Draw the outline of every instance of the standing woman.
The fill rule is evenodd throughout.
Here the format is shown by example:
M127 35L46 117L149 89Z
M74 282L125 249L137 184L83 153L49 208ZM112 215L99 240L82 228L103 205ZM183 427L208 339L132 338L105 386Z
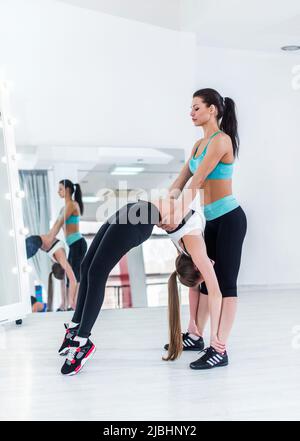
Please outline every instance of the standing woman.
M82 199L82 192L79 184L73 184L69 179L63 179L59 183L58 195L65 200L65 206L61 210L58 218L44 240L48 240L51 245L60 230L63 227L66 242L69 247L68 261L72 268L78 283L77 288L77 293L78 291L80 279L80 266L87 250L87 243L81 234L79 230L80 215L82 215L84 210ZM76 303L76 295L70 298L70 309L75 309ZM69 279L66 286L69 287Z
M204 189L204 212L206 220L206 225L204 234L208 257L216 262L214 267L222 295L222 308L218 333L219 340L226 347L229 335L235 318L237 306L237 280L241 259L242 247L247 228L247 222L245 213L232 193L232 178L235 158L238 156L239 140L237 129L237 121L234 101L228 97L223 98L215 89L207 88L196 91L193 96L191 115L194 125L203 129L204 137L194 145L189 159L170 189L170 194L176 201L178 208L183 204L183 193L187 193L186 202L193 198L196 190ZM207 289L204 282L200 289L190 288L189 296L190 304L190 319L188 331L196 338L202 339L204 329L208 316L208 308ZM212 348L208 347L201 358L189 365L193 369L208 369L219 366L217 358L212 361ZM175 225L163 220L163 228L168 231L173 229ZM190 185L185 186L191 177ZM183 334L183 341L187 335Z

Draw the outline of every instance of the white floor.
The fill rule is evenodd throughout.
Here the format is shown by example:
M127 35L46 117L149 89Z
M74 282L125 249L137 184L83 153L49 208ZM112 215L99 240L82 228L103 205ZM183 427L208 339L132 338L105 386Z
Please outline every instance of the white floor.
M97 352L78 376L64 378L59 372L63 361L56 352L63 335L63 321L70 317L70 313L35 314L26 319L21 327L5 325L7 350L1 350L0 369L0 420L208 420L273 420L300 419L300 347L300 340L294 333L300 323L300 290L270 292L250 292L241 294L238 316L231 340L229 354L231 363L228 367L202 372L189 370L189 362L197 358L197 353L184 353L177 362L161 362L162 347L166 340L167 333L166 308L158 308L123 310L103 310L94 328L93 339L97 347ZM187 311L186 306L183 310L183 322L186 323Z

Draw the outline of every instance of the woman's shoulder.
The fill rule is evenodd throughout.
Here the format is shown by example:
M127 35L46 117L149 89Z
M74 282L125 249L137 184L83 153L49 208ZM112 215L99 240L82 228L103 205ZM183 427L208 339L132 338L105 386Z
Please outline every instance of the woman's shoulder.
M227 143L231 143L231 139L229 135L222 131L216 138L216 140L218 140L224 143L224 142Z
M197 149L198 149L201 144L203 138L200 138L200 139L196 141L192 149L191 154L191 158L195 153Z
M69 200L71 201L66 202L65 209L69 211L69 212L72 211L72 214L76 215L80 213L80 208L78 202L73 200Z

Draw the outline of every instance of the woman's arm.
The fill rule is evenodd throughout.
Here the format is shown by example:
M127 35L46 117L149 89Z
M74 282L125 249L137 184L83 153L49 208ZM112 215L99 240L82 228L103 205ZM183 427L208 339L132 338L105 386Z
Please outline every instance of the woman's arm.
M53 241L56 235L57 235L61 228L64 224L66 219L68 219L72 214L74 210L74 207L72 202L71 201L66 204L66 206L61 215L59 215L59 216L54 224L47 234L49 241Z
M229 136L225 134L220 134L208 148L203 160L199 166L190 183L181 193L179 198L175 201L174 212L174 219L182 219L188 213L190 204L196 196L198 191L203 185L207 177L214 169L226 153L232 149L231 141Z
M192 176L192 174L189 167L189 163L190 159L191 159L200 143L201 142L197 141L192 150L190 157L181 170L179 175L175 180L169 189L169 197L176 199L177 199L182 191L186 184Z
M199 270L206 284L208 292L208 304L210 317L211 335L211 341L215 342L218 341L218 333L222 304L222 296L212 262L207 255L205 243L202 234L195 231L183 238L187 250L191 256L195 265ZM223 346L218 349L222 350Z
M76 302L75 301L76 295L77 283L76 278L71 266L68 261L66 255L65 251L62 247L55 252L54 256L57 261L62 267L64 269L69 280L69 297L72 303Z

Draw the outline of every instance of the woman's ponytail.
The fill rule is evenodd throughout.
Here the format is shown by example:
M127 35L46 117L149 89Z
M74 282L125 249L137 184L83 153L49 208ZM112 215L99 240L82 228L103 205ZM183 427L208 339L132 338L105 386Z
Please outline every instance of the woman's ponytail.
M237 121L235 104L233 100L228 97L224 97L224 110L222 118L220 125L220 129L225 133L230 136L232 142L234 155L235 157L238 156L239 146L238 125Z
M53 281L52 277L53 273L52 270L49 274L48 279L48 292L47 307L47 311L50 312L53 310Z
M75 190L74 198L75 200L78 204L80 208L80 214L82 215L84 211L84 208L82 198L82 193L80 185L77 183L78 184L74 184Z
M208 106L214 105L217 109L217 116L216 116L220 129L225 133L230 136L232 142L234 157L238 157L239 148L239 144L238 127L235 102L231 98L227 97L223 98L217 90L210 88L205 88L197 91L193 94L193 98L198 97L202 99L204 103Z
M181 330L180 309L179 295L178 291L177 278L176 279L177 274L175 270L171 275L168 282L168 303L169 325L169 345L167 357L163 357L163 360L168 361L177 359L180 355L183 349L182 340Z
M73 183L71 180L67 179L64 179L59 182L59 183L63 185L64 185L65 189L69 188L71 197L72 197L74 193L74 200L78 203L80 210L80 214L82 215L84 211L84 207L82 199L82 193L80 185L78 183L74 184Z

